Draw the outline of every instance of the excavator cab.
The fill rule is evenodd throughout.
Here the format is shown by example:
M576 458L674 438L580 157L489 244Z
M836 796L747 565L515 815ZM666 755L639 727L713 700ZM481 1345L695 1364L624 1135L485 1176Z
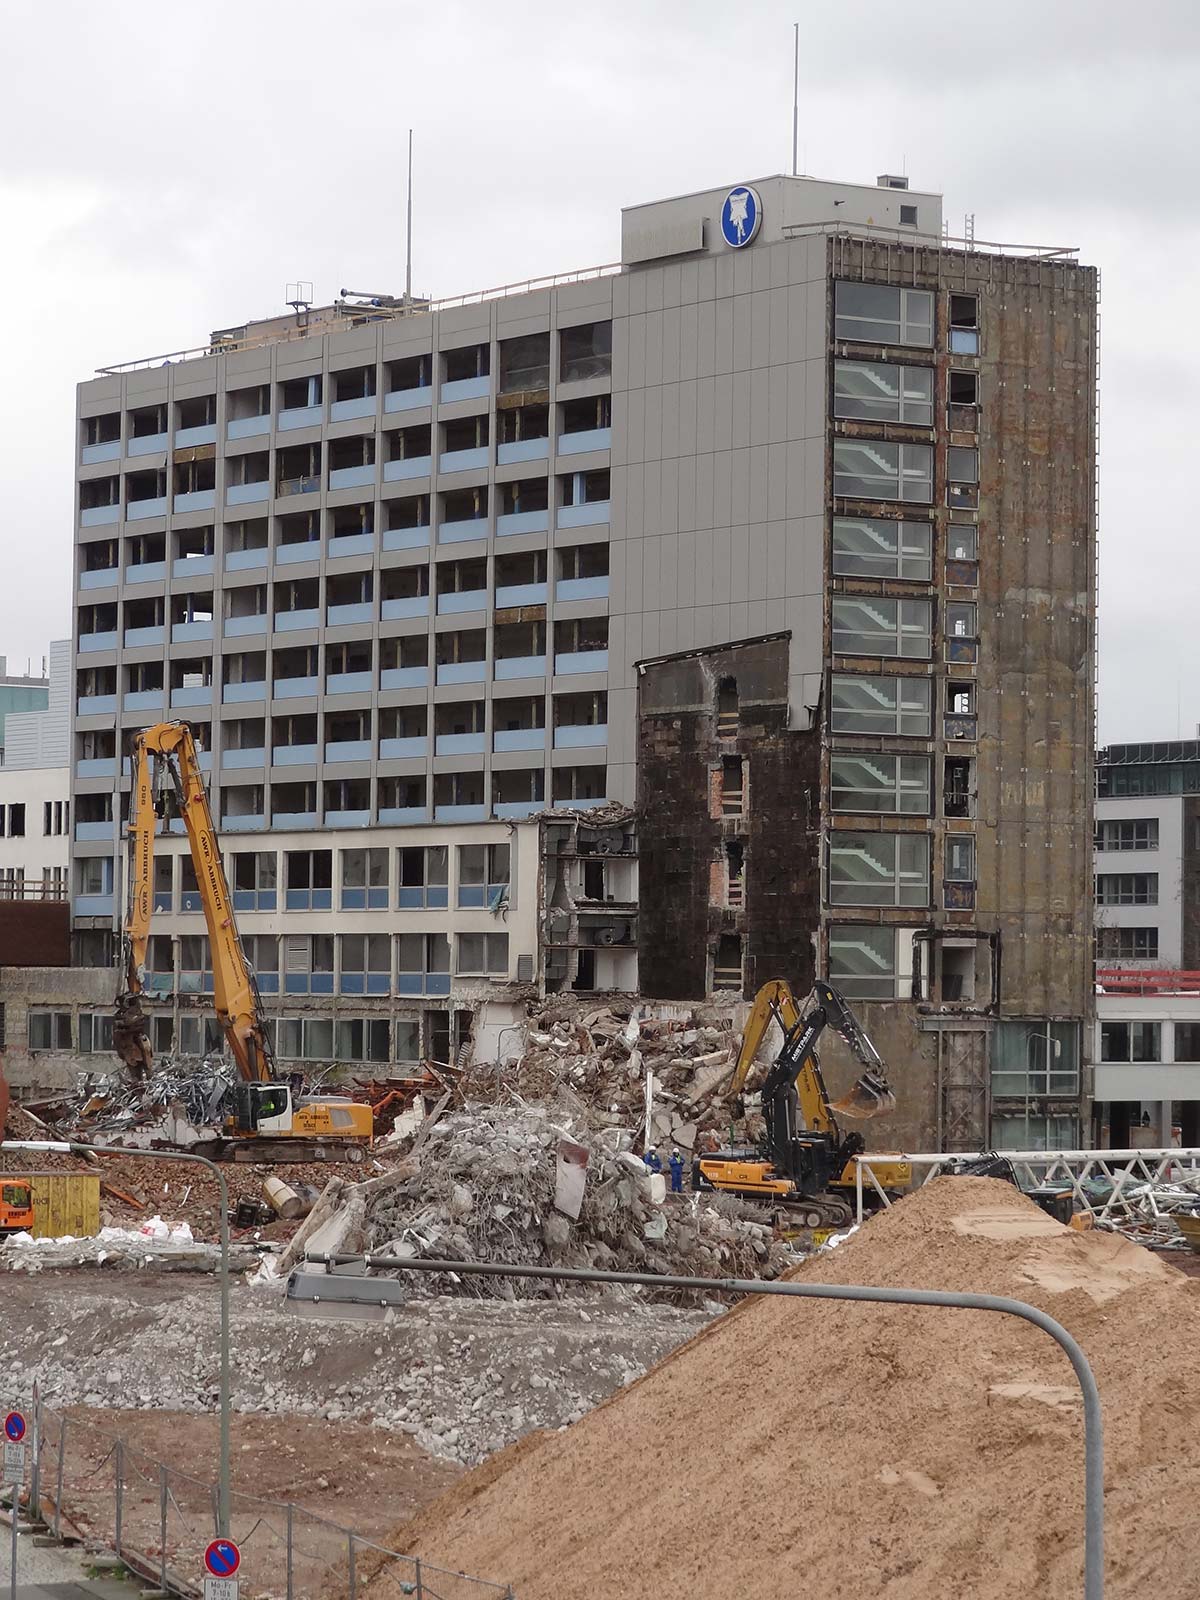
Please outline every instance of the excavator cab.
M292 1104L290 1087L286 1083L270 1082L240 1082L234 1088L233 1121L236 1131L243 1133L254 1133L262 1136L290 1134L292 1123Z
M0 1236L11 1232L32 1230L34 1219L31 1184L25 1179L6 1179L0 1186Z

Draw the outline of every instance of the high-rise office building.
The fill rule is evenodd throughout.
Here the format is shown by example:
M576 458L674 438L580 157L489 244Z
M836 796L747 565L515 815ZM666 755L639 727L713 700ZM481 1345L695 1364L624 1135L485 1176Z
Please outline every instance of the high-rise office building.
M345 305L224 330L202 352L110 369L79 389L74 894L79 948L100 959L115 921L121 749L128 729L163 715L185 715L201 730L239 906L264 989L278 991L282 1054L411 1057L460 1036L452 1014L545 976L546 883L544 834L520 821L553 806L637 805L641 913L558 955L554 982L580 990L631 986L636 938L643 993L682 999L825 970L868 1010L908 1085L899 1133L963 1145L1076 1138L1090 997L1096 276L1068 253L946 241L939 198L887 176L868 186L778 177L626 209L619 266L448 303ZM173 1026L165 995L206 981L187 863L168 850L160 869L163 1038ZM637 891L631 860L574 872L578 900L625 905Z

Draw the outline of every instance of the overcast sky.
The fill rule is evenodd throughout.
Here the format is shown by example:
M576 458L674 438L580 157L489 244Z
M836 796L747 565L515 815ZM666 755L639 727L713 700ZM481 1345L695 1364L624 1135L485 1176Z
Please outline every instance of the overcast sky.
M281 311L287 280L312 279L318 301L341 289L403 289L405 130L416 128L414 289L439 296L616 259L621 205L789 169L791 152L792 20L801 19L801 171L866 183L887 169L943 194L953 234L971 211L978 239L1072 245L1102 269L1100 739L1193 737L1200 717L1200 562L1191 506L1200 394L1191 395L1200 239L1200 4L1193 0L1014 0L975 8L958 0L869 0L571 4L366 0L350 8L301 0L194 0L188 6L127 0L5 0L0 9L6 67L0 105L0 271L6 314L0 405L0 474L7 577L0 589L0 649L15 670L70 630L74 387L99 365L200 344L213 328Z

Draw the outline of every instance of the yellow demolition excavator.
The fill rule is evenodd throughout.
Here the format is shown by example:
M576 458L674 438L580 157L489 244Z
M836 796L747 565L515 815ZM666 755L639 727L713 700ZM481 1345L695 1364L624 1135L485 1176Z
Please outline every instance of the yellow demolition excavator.
M216 1014L240 1077L224 1115L222 1136L213 1149L197 1146L197 1152L256 1162L313 1160L333 1157L360 1161L374 1129L371 1107L336 1097L300 1097L293 1102L292 1086L278 1078L267 1025L253 972L244 954L191 727L185 722L158 724L137 734L132 755L133 779L129 831L129 894L123 953L123 987L117 998L113 1032L115 1051L135 1078L144 1078L154 1065L142 1003L153 900L154 842L160 818L173 811L183 818L210 940Z
M796 1221L808 1227L841 1227L852 1221L856 1191L855 1156L866 1151L861 1133L841 1134L836 1114L865 1119L889 1112L896 1104L881 1056L840 992L824 980L817 981L803 1010L785 980L774 980L759 989L746 1022L729 1092L739 1104L756 1057L772 1019L778 1020L784 1036L782 1048L763 1079L760 1099L766 1134L756 1146L700 1154L693 1164L693 1187L734 1193L784 1206ZM831 1104L823 1080L815 1045L827 1026L836 1030L864 1070L847 1096ZM911 1186L912 1165L899 1156L873 1159L872 1168L881 1187L890 1194L907 1190Z

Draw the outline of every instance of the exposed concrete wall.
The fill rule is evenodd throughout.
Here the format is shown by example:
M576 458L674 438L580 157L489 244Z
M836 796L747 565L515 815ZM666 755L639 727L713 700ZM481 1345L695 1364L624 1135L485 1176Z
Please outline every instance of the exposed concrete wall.
M79 1043L79 1013L95 1011L111 1012L114 996L114 974L108 969L0 966L0 1002L4 1010L4 1072L15 1093L26 1098L73 1087L81 1070L114 1070L117 1062L113 1055L81 1055L73 1051L30 1051L28 1043L29 1010L43 1008L71 1014L71 1039Z
M814 976L813 938L819 919L819 734L788 730L789 638L783 635L644 664L639 679L639 783L641 871L641 982L643 991L669 999L702 999L710 989L712 960L722 934L744 940L742 992L748 996L768 978L785 977L805 992ZM744 798L741 815L722 815L723 761L740 759ZM736 686L736 717L725 730L718 727L717 700L723 680ZM743 895L729 895L726 850L731 845L744 854Z
M889 817L846 824L854 829L895 828L932 834L932 890L928 909L841 913L835 918L923 928L924 999L861 1008L895 1072L906 1136L925 1146L978 1147L991 1139L990 1016L1076 1021L1081 1025L1084 1060L1089 1058L1092 999L1092 832L1095 602L1094 443L1096 273L1073 263L899 246L846 238L831 241L831 277L912 286L935 291L935 488L930 516L934 526L934 636L931 660L903 668L934 677L933 739L906 746L932 757L934 801L929 821ZM994 997L981 947L974 1000L940 992L938 940L999 937L998 993ZM962 820L945 817L943 775L946 756L972 759L973 816ZM951 351L950 299L955 292L978 297L978 353ZM950 512L949 447L979 450L978 507L961 495ZM976 837L976 884L947 883L944 870L947 837L969 831ZM975 686L977 725L952 737L944 721L952 682ZM977 372L979 409L947 406L950 369ZM977 640L949 638L945 607L956 601L977 606ZM977 529L979 563L946 559L954 522ZM827 586L902 592L888 585L835 582L827 564ZM1081 1110L1082 1096L1067 1105L1035 1105L1034 1114Z
M980 716L978 824L979 889L978 924L1002 934L1001 1010L1006 1015L1090 1019L1092 1004L1092 832L1094 736L1093 675L1095 614L1094 425L1096 274L1092 269L1030 262L965 259L962 285L979 296L981 319L980 639L978 673Z

